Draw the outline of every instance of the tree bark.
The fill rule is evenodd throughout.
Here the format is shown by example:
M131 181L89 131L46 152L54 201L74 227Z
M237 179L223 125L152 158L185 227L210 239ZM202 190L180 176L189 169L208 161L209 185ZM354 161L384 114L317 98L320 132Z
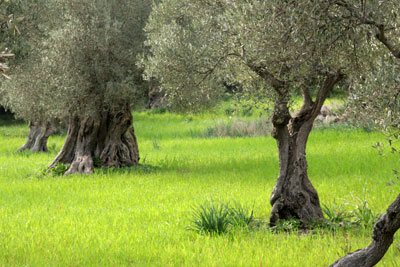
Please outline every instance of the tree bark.
M29 150L35 152L48 152L47 146L47 142L50 135L54 134L56 131L56 126L54 122L31 121L29 124L30 130L30 132L26 143L20 148L18 149L21 151L25 150Z
M286 94L282 94L276 102L272 120L274 127L272 135L277 141L279 156L279 174L277 182L271 195L270 202L272 209L270 219L270 225L275 226L278 220L283 220L298 219L303 223L311 221L323 217L318 194L308 178L307 170L306 149L307 140L312 129L314 120L318 115L327 96L337 82L343 78L339 71L338 73L329 75L320 89L315 102L311 99L311 95L307 89L303 93L303 105L299 112L292 117L289 111L287 98Z
M348 254L342 258L333 263L330 267L351 267L355 266L362 267L370 267L376 265L380 261L387 251L393 242L395 232L400 228L400 195L398 195L395 201L388 208L386 213L380 216L376 223L374 227L372 236L373 240L371 244L366 248L358 250L354 252Z
M272 210L270 218L270 226L275 225L278 220L289 220L294 218L298 219L302 222L307 222L317 218L323 218L322 210L320 204L317 192L312 185L308 177L307 171L306 146L309 134L312 128L314 118L311 116L311 112L307 112L303 113L304 117L300 116L291 117L287 108L286 102L276 105L273 121L274 127L273 136L277 141L279 156L279 174L277 182L272 192L270 202L272 206Z
M127 167L139 164L139 154L137 142L132 123L133 119L130 110L128 109L115 114L108 112L104 112L98 115L84 118L76 117L70 119L66 140L63 147L49 168L55 167L58 163L71 164L65 175L77 173L92 173L95 167Z

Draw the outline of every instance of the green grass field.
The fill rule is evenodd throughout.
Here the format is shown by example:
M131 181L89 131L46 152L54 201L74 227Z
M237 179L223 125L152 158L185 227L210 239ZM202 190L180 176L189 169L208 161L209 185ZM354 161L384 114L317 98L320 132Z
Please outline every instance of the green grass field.
M371 242L371 229L356 228L334 232L323 230L313 233L274 233L265 226L250 230L239 228L220 236L201 235L187 229L192 208L207 201L224 202L238 202L254 211L254 215L260 220L266 222L270 211L269 198L278 173L276 142L269 136L239 138L202 138L199 134L223 117L215 114L186 116L167 113L163 114L134 113L134 123L140 150L142 167L108 171L100 170L89 176L54 177L41 175L63 144L64 136L50 137L48 144L51 152L47 154L15 153L16 149L24 143L29 129L23 124L0 125L0 266L284 266L327 266L344 254L365 246ZM400 184L387 185L394 177L391 170L400 166L400 158L388 153L382 158L372 146L384 137L378 133L341 127L329 129L317 129L312 132L308 145L309 177L319 193L321 202L331 206L333 202L346 204L347 209L352 209L357 203L357 198L365 199L374 213L382 213L398 194ZM398 233L395 242L378 266L400 266L400 237Z

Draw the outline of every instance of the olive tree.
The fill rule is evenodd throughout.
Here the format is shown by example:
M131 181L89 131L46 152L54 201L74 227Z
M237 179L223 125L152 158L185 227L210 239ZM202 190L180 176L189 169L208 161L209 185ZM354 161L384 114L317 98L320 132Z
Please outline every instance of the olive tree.
M139 161L138 146L132 123L131 105L135 103L135 96L142 90L140 70L136 66L136 55L142 52L144 39L143 28L151 7L151 0L74 0L63 2L65 24L59 29L51 33L51 37L48 41L49 48L43 59L46 71L48 71L51 85L47 90L48 99L57 104L57 111L61 117L67 117L69 126L65 143L49 168L59 163L70 164L67 174L76 173L91 173L95 167L119 167L137 165Z
M400 6L399 1L367 1L340 0L331 2L340 7L337 14L344 20L352 21L369 37L363 48L368 51L369 57L363 57L363 61L370 61L369 66L355 81L355 89L351 95L351 110L359 114L361 118L373 120L376 125L389 135L389 145L396 146L394 142L400 139L400 42L398 37L400 33L400 19L398 13ZM374 241L367 247L348 254L331 265L335 267L354 266L370 267L378 263L394 241L394 235L400 227L400 194L388 208L387 212L381 215L374 226L372 237ZM393 147L393 153L400 153Z
M40 61L32 61L23 66L17 65L13 65L12 79L3 82L0 88L1 97L0 102L3 106L9 109L14 113L15 117L29 121L29 134L26 143L19 150L29 150L35 152L47 152L47 141L50 135L56 133L56 124L55 119L57 113L52 112L51 108L58 108L43 93L43 88L50 89L43 74L41 68ZM29 57L29 60L33 60L34 57Z
M147 78L158 79L170 102L181 108L191 108L211 102L221 93L221 82L241 83L250 92L262 93L274 103L272 122L274 127L272 136L276 139L279 153L279 175L270 199L272 207L270 224L274 225L279 219L289 219L296 218L303 222L323 217L317 192L309 180L307 172L306 147L308 138L314 122L331 90L342 81L347 70L353 67L351 63L354 56L353 44L359 41L353 38L355 29L347 22L333 18L330 1L287 1L273 0L269 1L189 0L184 1L166 0L154 7L146 27L147 39L150 53L143 61ZM291 112L290 101L293 94L301 94L303 99L301 108L296 112ZM316 89L316 95L311 94Z
M46 73L42 71L41 60L42 52L45 48L44 44L50 31L56 27L60 27L61 21L58 19L60 10L58 8L57 1L39 0L33 1L12 1L7 4L7 9L14 14L11 22L14 27L14 32L9 32L3 36L3 39L13 50L18 55L12 63L13 73L13 79L3 82L0 87L0 103L5 107L14 113L16 117L29 121L30 131L27 141L19 150L29 150L37 152L47 152L47 141L49 136L55 132L54 117L51 112L52 103L46 100L42 88L48 86L47 82ZM46 14L46 16L38 16L38 14ZM18 21L18 29L14 24ZM21 33L16 36L15 31Z

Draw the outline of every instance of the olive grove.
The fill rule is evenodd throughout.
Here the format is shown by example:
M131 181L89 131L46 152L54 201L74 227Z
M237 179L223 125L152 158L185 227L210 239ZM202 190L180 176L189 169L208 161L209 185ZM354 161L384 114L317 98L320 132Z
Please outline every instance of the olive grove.
M144 0L37 0L33 1L15 0L0 3L0 38L3 43L0 49L0 72L6 79L0 81L0 104L13 111L17 117L29 121L30 135L22 150L47 151L47 138L55 132L54 120L67 121L68 130L64 146L48 168L53 168L60 164L67 164L67 174L92 173L96 167L121 167L137 165L140 158L131 109L147 89L143 77L153 84L159 85L171 108L193 111L217 103L227 85L236 85L260 101L266 101L273 106L272 123L272 137L276 139L279 161L279 174L270 198L272 209L269 222L272 227L280 220L298 219L302 223L324 219L318 194L308 176L306 149L309 135L325 101L334 88L349 86L349 98L348 112L361 123L370 123L386 133L393 153L399 153L400 127L400 1L333 0L311 1L253 0L242 1L220 0L172 0L156 1ZM393 242L395 234L400 227L400 194L375 224L371 244L367 247L348 254L330 266L373 266L379 262ZM293 111L292 98L301 95L301 108ZM12 67L12 76L7 72Z

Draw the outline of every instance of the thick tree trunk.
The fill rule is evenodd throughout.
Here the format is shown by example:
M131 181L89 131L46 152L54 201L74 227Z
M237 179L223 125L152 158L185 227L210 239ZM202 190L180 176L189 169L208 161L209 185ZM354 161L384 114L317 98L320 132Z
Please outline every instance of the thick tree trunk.
M54 122L44 122L40 121L36 122L32 121L29 123L30 131L27 141L19 150L21 151L25 150L29 150L35 152L48 152L47 145L47 141L50 135L54 134L56 131L56 126Z
M62 149L48 169L52 168L58 163L71 164L65 175L77 173L92 173L95 167L121 167L137 165L139 161L139 155L137 142L132 123L132 116L129 109L115 114L105 112L101 114L87 118L82 118L76 117L70 119L68 131L66 140Z
M308 177L307 171L306 148L307 139L312 128L314 118L311 111L305 112L293 118L290 115L284 102L280 107L277 107L273 121L274 127L273 136L277 141L279 156L279 163L280 167L278 180L273 190L270 201L272 208L270 223L271 226L275 225L278 220L289 220L294 218L298 219L302 222L307 222L317 218L323 218L323 216L317 192L312 185Z
M272 122L273 122L274 128L272 135L277 141L279 153L279 177L271 195L270 202L272 209L270 219L270 225L274 227L279 219L288 220L294 218L299 219L302 223L323 217L318 195L308 178L307 172L306 149L307 140L315 119L319 114L325 100L332 89L343 77L340 70L335 73L326 74L325 80L320 87L315 101L313 101L310 88L315 85L316 76L312 75L309 79L305 79L302 89L303 105L299 112L293 118L289 112L288 103L290 83L275 76L268 71L268 66L251 62L246 62L247 66L269 83L272 88L276 91L278 98L275 104Z
M306 147L307 141L315 119L319 114L323 104L329 93L338 81L342 79L340 72L327 76L319 91L315 103L311 97L311 92L309 88L303 90L303 105L299 112L292 117L289 111L287 98L288 94L286 94L282 85L277 90L280 96L275 105L274 114L272 120L274 127L272 135L277 141L279 156L279 174L277 182L271 195L270 201L272 208L270 219L270 225L274 226L278 220L283 220L298 219L303 223L318 219L323 218L322 210L317 192L310 182L307 172Z
M348 254L331 265L330 267L351 267L355 266L360 267L370 267L376 265L380 261L387 251L393 242L395 232L400 228L400 194L396 199L388 208L386 213L380 216L374 227L372 236L373 240L371 244L366 248L358 250L354 252Z

